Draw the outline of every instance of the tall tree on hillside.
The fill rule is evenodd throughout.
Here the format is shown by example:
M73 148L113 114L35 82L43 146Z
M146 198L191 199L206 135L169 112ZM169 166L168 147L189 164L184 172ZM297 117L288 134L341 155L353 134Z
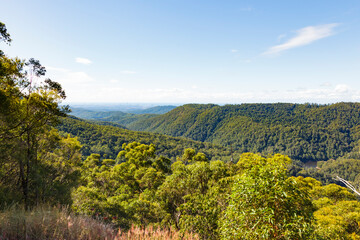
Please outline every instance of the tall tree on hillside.
M10 182L9 176L16 176L16 180L13 180L21 190L24 203L27 209L37 199L38 191L33 184L34 174L37 167L40 164L38 154L40 150L40 141L58 121L59 116L65 116L68 111L68 107L60 107L59 104L66 96L60 84L49 79L42 79L46 72L45 68L41 65L39 61L32 58L26 62L22 60L9 58L3 54L0 57L0 97L1 101L0 110L0 147L2 151L0 162L0 182ZM0 28L1 40L7 42L11 40L4 24L0 22ZM29 186L33 186L32 190Z

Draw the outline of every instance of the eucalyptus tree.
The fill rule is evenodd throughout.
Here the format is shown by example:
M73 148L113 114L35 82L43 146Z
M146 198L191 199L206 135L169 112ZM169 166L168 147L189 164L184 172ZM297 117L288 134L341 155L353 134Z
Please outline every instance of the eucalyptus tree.
M61 107L60 102L66 98L65 93L60 84L49 79L44 79L46 71L45 67L41 65L39 61L32 58L27 61L21 60L17 58L10 58L3 54L0 57L0 98L1 102L0 109L0 146L1 150L0 161L0 183L2 183L2 187L12 185L12 192L19 191L26 208L36 203L39 198L39 190L35 183L35 178L42 178L38 174L38 168L41 164L41 160L38 155L41 150L41 140L50 132L51 128L57 124L60 116L65 116L69 109L67 106ZM8 43L11 41L10 37L4 24L0 22L0 27L1 41Z
M309 239L313 230L312 224L313 218L313 206L308 192L304 189L300 189L301 183L293 178L289 177L286 167L290 162L289 158L285 156L277 154L269 158L264 158L255 154L247 154L246 158L240 159L239 164L248 169L244 173L239 175L235 178L230 197L229 204L220 221L220 231L221 239Z

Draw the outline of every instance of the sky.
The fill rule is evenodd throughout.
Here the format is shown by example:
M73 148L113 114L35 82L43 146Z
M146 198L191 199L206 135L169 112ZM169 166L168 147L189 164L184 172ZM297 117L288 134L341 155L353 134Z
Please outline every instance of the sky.
M360 102L360 0L339 0L279 0L275 1L245 0L107 0L100 1L76 0L0 0L0 21L5 24L13 40L10 46L0 43L0 47L9 57L32 58L38 59L47 69L47 77L62 84L68 96L65 103L212 103L225 104L287 102L296 103L330 103L346 101Z

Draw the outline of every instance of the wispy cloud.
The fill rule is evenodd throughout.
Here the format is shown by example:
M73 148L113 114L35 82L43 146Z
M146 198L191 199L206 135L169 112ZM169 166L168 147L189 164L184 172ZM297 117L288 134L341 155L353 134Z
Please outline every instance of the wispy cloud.
M47 71L48 69L49 76L51 76L62 84L67 84L65 85L73 86L74 84L78 84L89 83L94 82L94 79L86 73L84 72L77 72L69 70L69 69L46 66Z
M333 85L329 82L324 82L319 86L324 87L330 87Z
M195 86L188 88L147 88L139 89L118 87L112 85L95 88L79 89L85 92L86 98L73 99L79 102L83 101L96 102L100 101L107 102L175 102L224 103L279 102L285 102L302 103L306 102L323 103L330 103L344 101L360 101L360 91L354 89L347 85L341 83L329 88L317 87L319 88L306 88L300 87L295 89L283 90L265 90L242 92L231 91L221 92L215 92L202 89ZM75 98L80 97L80 93L74 94Z
M266 51L262 54L265 55L271 55L275 54L294 48L306 45L313 43L313 42L330 36L334 34L334 33L333 29L340 24L336 23L333 23L331 24L327 24L314 26L310 26L300 29L296 31L296 36L290 39L284 43L271 47ZM282 38L281 36L280 39Z
M117 79L110 79L109 82L113 84L115 83L119 83L119 80Z
M79 63L83 64L88 65L92 63L92 61L86 58L77 57L76 59L75 59L77 63Z
M231 49L231 52L234 53L238 52L238 50L236 49Z
M66 72L69 72L70 70L63 68L54 67L50 66L46 66L46 69L49 70L57 72L64 72L62 73Z
M282 34L277 37L277 41L279 41L286 37L286 34Z

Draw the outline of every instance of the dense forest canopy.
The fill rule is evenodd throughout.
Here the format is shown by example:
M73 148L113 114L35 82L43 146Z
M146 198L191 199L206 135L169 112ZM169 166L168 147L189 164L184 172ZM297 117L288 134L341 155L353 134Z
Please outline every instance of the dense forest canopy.
M358 129L360 124L360 103L340 103L328 105L278 103L276 104L248 104L219 106L215 105L205 105L193 104L181 106L165 114L141 120L125 125L128 129L166 134L172 136L183 136L198 141L209 142L225 146L230 146L241 152L258 152L264 154L282 153L302 161L314 161L335 159L352 150L359 139Z
M356 146L360 136L358 132L360 123L360 103L341 103L325 105L313 104L301 104L277 103L275 104L246 104L221 106L213 104L191 104L180 106L162 115L140 114L132 114L120 112L99 112L75 110L74 115L88 119L98 120L117 123L131 130L159 133L177 137L185 137L196 141L207 142L227 147L240 152L258 152L264 154L282 153L288 155L292 158L303 161L321 161L338 158L351 151Z
M158 154L175 160L177 156L181 155L185 148L193 148L206 154L207 159L229 161L231 156L231 151L227 148L209 143L190 140L185 138L177 137L172 137L161 134L143 132L133 131L121 128L118 126L112 126L106 125L102 122L91 122L71 117L61 119L61 124L57 125L57 129L66 134L70 134L77 137L82 144L82 154L86 157L93 153L100 154L101 158L116 158L117 154L122 150L122 145L136 141L145 144L156 144L156 151Z

